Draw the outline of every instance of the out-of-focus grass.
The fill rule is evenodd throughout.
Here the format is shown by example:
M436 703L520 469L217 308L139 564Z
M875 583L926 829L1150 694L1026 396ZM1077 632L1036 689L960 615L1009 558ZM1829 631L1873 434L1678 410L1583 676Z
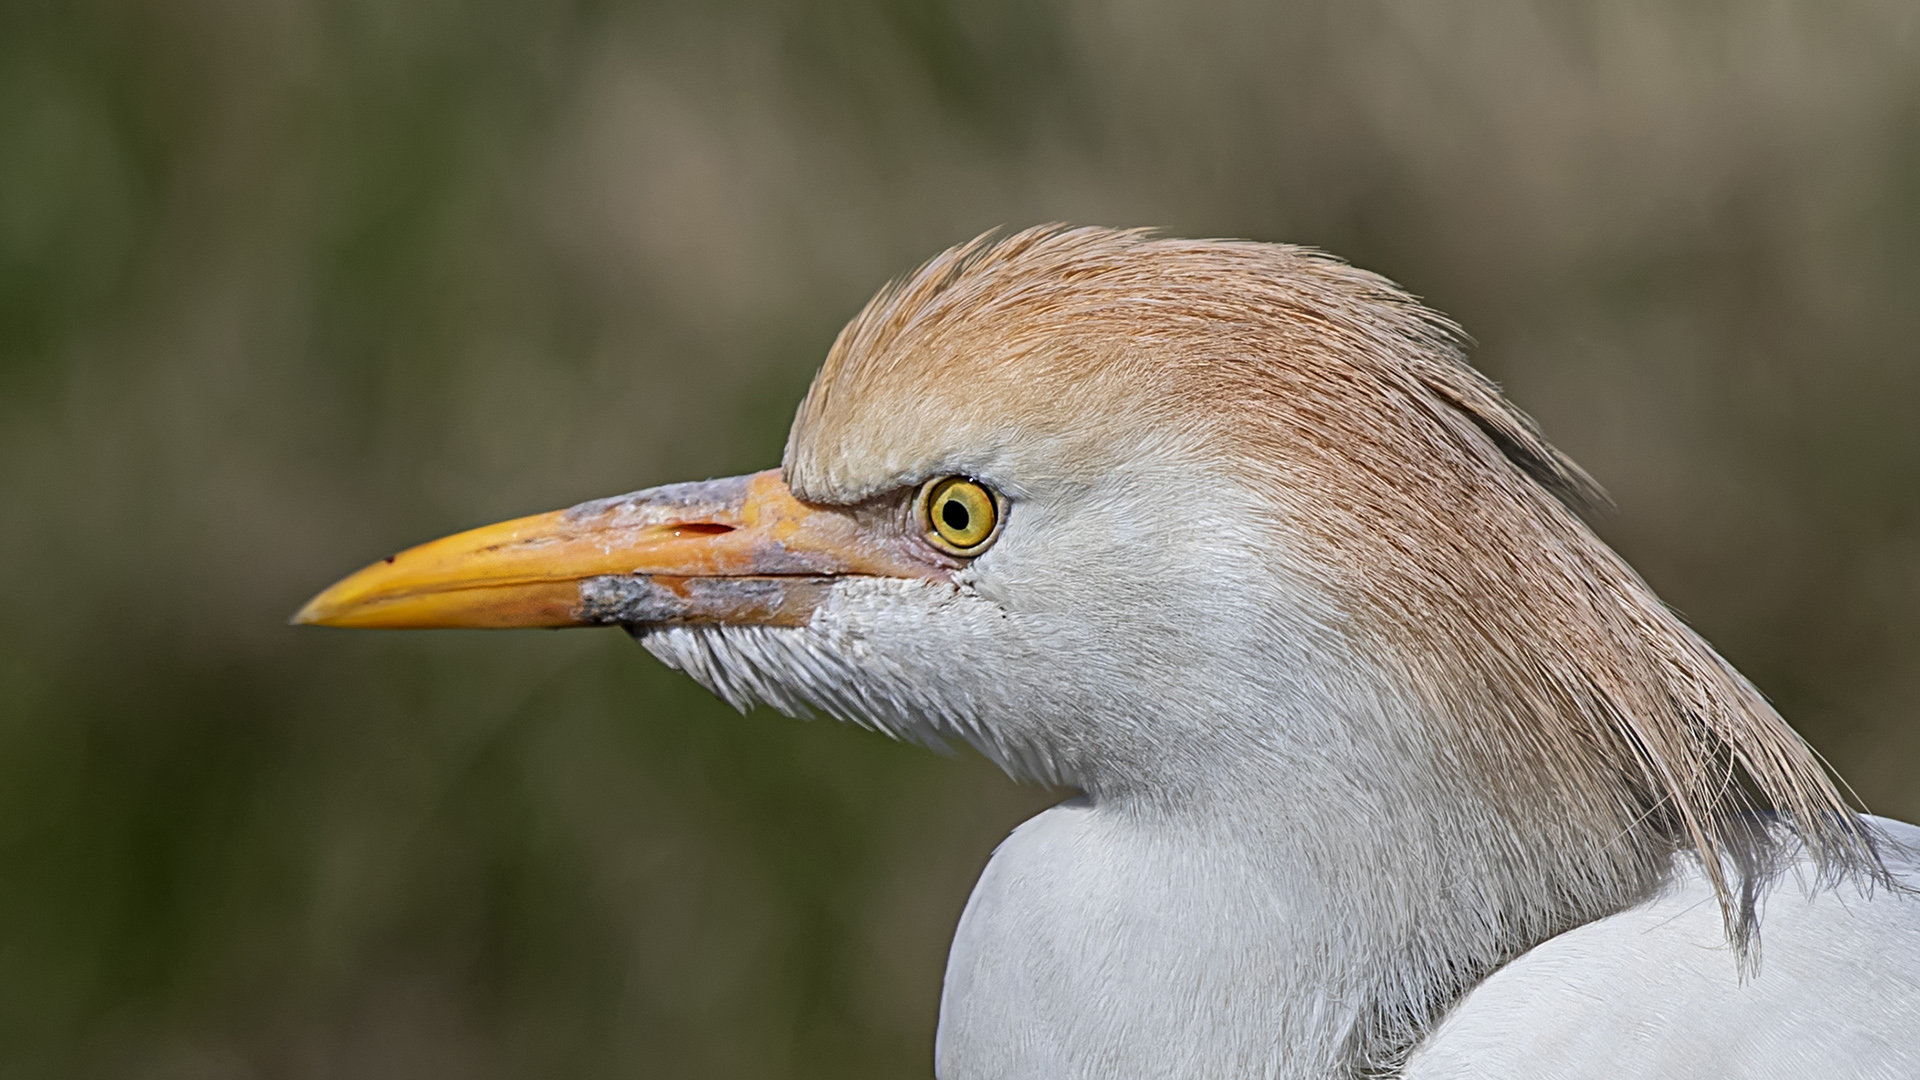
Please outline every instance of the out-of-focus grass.
M1614 491L1623 509L1602 526L1664 593L1761 683L1878 810L1920 815L1920 444L1910 420L1920 402L1920 11L1894 0L1748 5L1478 2L1135 5L904 0L650 4L548 0L24 0L0 8L0 1075L19 1076L925 1076L945 937L991 844L1047 795L1014 787L970 755L947 760L836 725L730 714L616 634L358 635L289 630L284 615L331 578L400 545L480 522L676 478L743 471L776 461L788 414L837 326L886 278L989 225L1067 219L1315 243L1398 278L1462 320L1483 342L1476 358Z

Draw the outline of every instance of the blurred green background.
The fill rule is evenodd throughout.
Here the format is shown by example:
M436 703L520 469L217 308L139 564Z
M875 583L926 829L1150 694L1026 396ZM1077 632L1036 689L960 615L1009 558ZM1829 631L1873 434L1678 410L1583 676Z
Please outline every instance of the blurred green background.
M1013 785L971 755L945 759L843 727L726 711L615 632L373 635L288 629L285 616L329 580L397 547L462 527L666 481L774 464L791 410L836 329L883 280L985 227L1060 219L1317 244L1404 282L1478 335L1476 359L1612 490L1622 509L1600 524L1664 595L1762 685L1878 811L1920 817L1920 12L1910 0L1036 3L1019 0L718 0L5 0L0 3L0 1076L25 1077L926 1077L945 944L973 877L999 836L1051 796Z

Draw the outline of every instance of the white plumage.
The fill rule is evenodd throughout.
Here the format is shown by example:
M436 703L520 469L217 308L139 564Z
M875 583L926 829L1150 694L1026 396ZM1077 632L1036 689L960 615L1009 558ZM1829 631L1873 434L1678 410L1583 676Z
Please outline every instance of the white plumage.
M1911 1080L1920 1070L1920 901L1896 891L1854 883L1819 883L1803 862L1786 868L1763 889L1758 901L1762 948L1749 978L1732 977L1733 958L1705 876L1683 865L1657 897L1626 911L1570 930L1515 959L1469 992L1414 1053L1405 1080L1664 1077L1732 1077L1773 1080L1855 1077L1876 1080ZM1920 827L1878 818L1871 821L1888 838L1887 865L1904 889L1920 889Z

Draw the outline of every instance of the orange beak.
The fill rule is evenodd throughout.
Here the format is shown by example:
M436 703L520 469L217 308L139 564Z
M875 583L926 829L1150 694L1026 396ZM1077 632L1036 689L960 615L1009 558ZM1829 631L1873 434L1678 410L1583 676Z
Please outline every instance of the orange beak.
M698 623L804 625L836 577L852 574L932 578L944 576L945 569L916 554L892 531L847 509L806 504L795 499L776 470L719 480L670 485L478 528L411 548L350 575L313 598L292 618L293 623L356 628L491 628Z

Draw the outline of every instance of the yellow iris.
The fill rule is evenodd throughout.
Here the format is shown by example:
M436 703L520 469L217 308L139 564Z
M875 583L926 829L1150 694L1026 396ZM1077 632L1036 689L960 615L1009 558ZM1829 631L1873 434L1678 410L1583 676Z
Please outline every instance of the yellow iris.
M998 506L992 493L981 485L963 477L949 477L929 482L922 490L922 512L928 539L941 549L956 555L972 555L983 549L994 537L998 520Z

